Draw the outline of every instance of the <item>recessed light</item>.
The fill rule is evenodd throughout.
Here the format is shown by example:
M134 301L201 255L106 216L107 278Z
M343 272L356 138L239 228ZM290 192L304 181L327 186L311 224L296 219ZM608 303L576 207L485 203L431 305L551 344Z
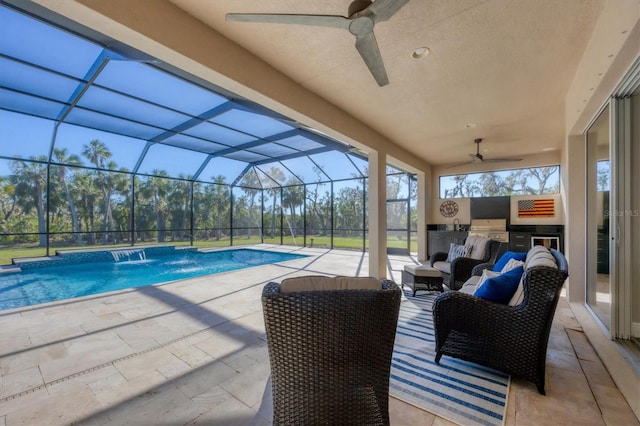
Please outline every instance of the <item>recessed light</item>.
M467 128L472 128L476 127L476 123L468 123L464 126Z
M412 59L418 59L422 58L426 56L430 53L430 49L426 47L419 47L414 50L411 55Z

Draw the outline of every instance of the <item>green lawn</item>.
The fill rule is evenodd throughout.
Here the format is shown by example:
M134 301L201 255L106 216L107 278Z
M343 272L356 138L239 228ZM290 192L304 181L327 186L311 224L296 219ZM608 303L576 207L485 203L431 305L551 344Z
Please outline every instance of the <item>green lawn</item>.
M45 256L46 249L35 245L30 245L25 244L21 245L0 246L0 265L4 265L11 264L13 258L21 258L40 257ZM334 237L334 248L339 249L351 249L360 250L362 247L362 238L354 237ZM73 246L67 247L50 247L50 254L55 255L56 250L92 249L96 248L113 249L121 247L129 247L128 243L121 245L96 245L77 247ZM229 238L223 238L219 240L200 240L194 241L194 247L202 248L213 247L224 247L229 246ZM308 247L319 247L330 248L330 236L307 236L306 242ZM234 245L257 244L261 243L260 238L257 236L249 238L243 237L234 237ZM295 246L299 247L303 246L304 239L300 237L295 238L288 236L283 238L283 244ZM386 245L390 248L406 248L406 240L389 239ZM280 237L272 238L264 237L264 243L271 244L280 244ZM167 242L164 244L179 246L189 246L189 241L184 241L180 242ZM417 242L412 240L411 251L413 252L417 251ZM149 242L138 245L152 245L157 243Z
M22 247L2 247L0 250L0 265L11 264L13 258L37 257L45 255L45 248L24 246Z

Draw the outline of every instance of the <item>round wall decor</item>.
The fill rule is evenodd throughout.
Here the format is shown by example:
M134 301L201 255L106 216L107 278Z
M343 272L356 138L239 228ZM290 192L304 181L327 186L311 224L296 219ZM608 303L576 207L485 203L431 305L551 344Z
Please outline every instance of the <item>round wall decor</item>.
M444 200L440 206L440 214L445 217L453 217L457 214L459 210L458 205L455 201L449 200Z

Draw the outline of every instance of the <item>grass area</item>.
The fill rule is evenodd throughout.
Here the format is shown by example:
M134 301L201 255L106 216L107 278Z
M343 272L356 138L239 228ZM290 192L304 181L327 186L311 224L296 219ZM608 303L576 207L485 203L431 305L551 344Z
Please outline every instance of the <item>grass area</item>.
M46 248L34 247L9 247L7 248L3 247L0 251L0 265L12 264L12 258L21 258L36 257L45 256Z
M12 263L12 259L19 258L41 257L46 255L46 249L35 245L22 244L24 245L14 245L0 246L0 265L7 265ZM361 237L333 237L334 249L354 249L359 251L362 247L363 241ZM55 256L56 250L82 250L99 248L108 250L131 246L129 244L109 245L96 244L85 246L50 247L50 254ZM195 240L193 246L198 248L217 247L226 247L230 246L229 238L223 238L219 240ZM307 236L306 242L308 247L318 247L329 248L331 243L330 236ZM257 244L262 243L257 235L250 237L234 237L234 245ZM305 241L302 236L296 238L289 236L283 238L283 244L301 247ZM138 246L160 244L165 244L179 246L190 246L190 241L180 241L174 242L170 241L165 243L147 242L137 244ZM388 239L387 244L388 248L406 248L406 240ZM271 244L280 244L280 237L272 238L264 237L264 243ZM417 252L417 241L412 241L410 251Z

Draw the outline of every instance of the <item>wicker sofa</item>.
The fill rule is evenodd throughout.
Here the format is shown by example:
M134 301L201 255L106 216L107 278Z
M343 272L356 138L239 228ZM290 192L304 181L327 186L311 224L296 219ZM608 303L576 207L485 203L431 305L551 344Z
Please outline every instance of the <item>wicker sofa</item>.
M472 295L483 269L492 266L488 264L480 265L474 270L474 274L459 292L444 292L434 300L433 311L436 346L436 364L445 355L481 364L529 380L535 384L540 394L544 394L546 352L551 325L562 287L568 275L568 267L565 257L558 251L537 245L527 253L522 277L519 283L519 293L514 294L509 304L497 303Z
M322 424L348 424L389 425L388 412L390 369L402 290L392 281L369 278L307 276L283 280L281 284L270 282L263 288L262 301L270 362L273 399L273 424L311 425Z
M471 246L472 248L468 256L455 258L452 262L448 261L449 253L441 252L434 253L430 259L430 265L441 272L443 278L443 282L452 290L458 290L472 274L473 269L476 265L494 260L500 246L500 242L487 238L478 236L470 235L465 240L464 246Z

